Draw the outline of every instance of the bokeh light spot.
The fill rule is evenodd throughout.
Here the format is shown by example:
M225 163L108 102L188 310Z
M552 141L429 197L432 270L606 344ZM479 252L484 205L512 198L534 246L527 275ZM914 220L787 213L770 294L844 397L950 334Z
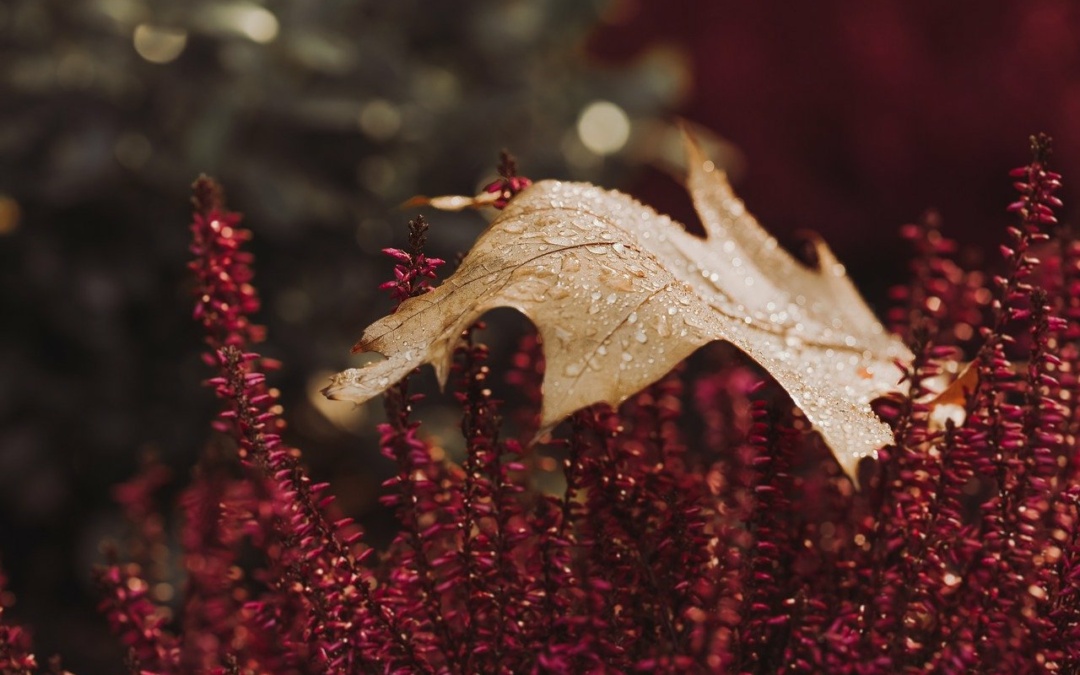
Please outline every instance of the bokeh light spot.
M15 199L6 195L0 194L0 236L11 234L17 229L20 218L20 209L18 203Z
M595 101L587 106L580 115L577 124L577 131L582 144L593 153L601 155L614 154L625 146L629 138L631 127L630 120L622 108L608 101Z
M262 44L269 43L277 37L279 30L279 23L275 15L267 9L252 5L235 8L233 15L234 24L239 32L253 41Z
M152 63L161 64L169 63L180 56L187 44L187 32L183 30L148 24L143 23L137 26L134 31L133 39L135 51L144 59Z
M401 115L398 109L388 101L381 99L375 99L365 105L361 110L358 121L360 127L364 134L376 141L385 141L395 137L401 126Z

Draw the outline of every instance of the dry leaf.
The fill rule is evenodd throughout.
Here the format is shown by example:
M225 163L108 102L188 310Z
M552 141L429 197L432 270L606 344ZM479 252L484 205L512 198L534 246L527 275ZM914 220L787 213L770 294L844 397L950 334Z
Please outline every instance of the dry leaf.
M426 206L430 206L439 210L448 211L461 211L467 208L477 209L494 205L496 201L500 199L500 193L485 193L474 196L450 195L433 197L419 196L413 197L402 204L402 208L416 208Z
M965 419L969 400L978 388L980 379L977 361L969 362L966 366L961 363L949 361L942 364L944 367L939 375L925 384L931 387L935 378L946 384L939 393L930 395L923 403L928 407L930 427L933 431L946 429L946 423L950 421L957 426L962 425Z
M764 367L785 389L824 438L847 473L853 477L858 460L893 440L890 429L873 414L869 401L897 387L898 373L893 361L912 358L907 349L881 327L825 244L816 244L820 271L804 267L778 246L734 196L727 180L688 138L689 190L708 235L706 241L686 232L683 227L626 195L585 184L542 181L518 194L484 232L456 272L430 293L405 301L396 312L374 323L365 331L355 349L382 353L388 359L338 374L325 392L330 398L364 402L426 362L434 364L440 383L445 382L462 330L496 307L513 307L532 319L542 336L547 364L541 420L548 429L576 410L600 401L616 405L666 373L700 346L720 338L733 343Z

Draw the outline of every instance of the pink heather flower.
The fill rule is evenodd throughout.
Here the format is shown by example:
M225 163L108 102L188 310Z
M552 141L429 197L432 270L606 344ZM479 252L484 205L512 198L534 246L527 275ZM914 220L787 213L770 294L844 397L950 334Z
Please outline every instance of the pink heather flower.
M409 232L410 252L392 248L383 249L383 253L397 261L394 270L394 278L380 285L379 289L389 291L390 295L398 304L411 297L425 293L430 289L430 279L436 278L438 268L446 262L441 259L427 257L423 251L429 226L424 216L419 216L409 223Z
M497 194L498 198L491 204L496 208L502 210L512 198L532 184L530 179L518 175L516 161L505 149L501 154L498 172L500 177L484 187L483 192L489 194Z
M9 621L5 615L7 609L6 604L11 602L12 596L6 591L7 579L2 569L0 569L0 673L7 675L31 675L37 671L38 665L36 658L32 650L31 637L29 631L22 627Z

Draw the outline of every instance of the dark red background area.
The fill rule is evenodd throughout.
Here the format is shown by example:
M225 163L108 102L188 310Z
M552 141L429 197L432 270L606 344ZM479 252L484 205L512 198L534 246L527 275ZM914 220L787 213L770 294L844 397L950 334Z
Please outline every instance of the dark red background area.
M589 47L596 57L611 63L625 63L660 43L683 52L692 68L692 88L681 113L733 142L744 153L747 171L735 187L764 224L781 238L802 227L822 231L870 296L903 273L904 257L897 252L897 228L931 206L944 213L946 231L967 244L996 245L1009 218L1004 209L1014 193L1005 172L1028 159L1027 136L1043 130L1055 140L1054 166L1064 173L1066 201L1080 173L1080 9L1075 3L1052 0L1001 2L865 2L842 0L808 3L710 1L621 2L612 22L596 31ZM643 178L636 191L645 199L663 207L678 191L657 181Z

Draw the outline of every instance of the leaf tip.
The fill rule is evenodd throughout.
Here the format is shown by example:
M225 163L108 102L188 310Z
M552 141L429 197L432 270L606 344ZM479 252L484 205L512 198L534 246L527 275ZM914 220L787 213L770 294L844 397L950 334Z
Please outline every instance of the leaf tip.
M700 171L707 173L714 171L717 167L712 161L708 159L700 143L685 120L679 119L678 124L682 137L687 165L691 176Z
M330 400L339 401L354 400L346 394L347 388L345 377L350 371L346 371L333 375L330 379L329 383L319 391L323 396Z

